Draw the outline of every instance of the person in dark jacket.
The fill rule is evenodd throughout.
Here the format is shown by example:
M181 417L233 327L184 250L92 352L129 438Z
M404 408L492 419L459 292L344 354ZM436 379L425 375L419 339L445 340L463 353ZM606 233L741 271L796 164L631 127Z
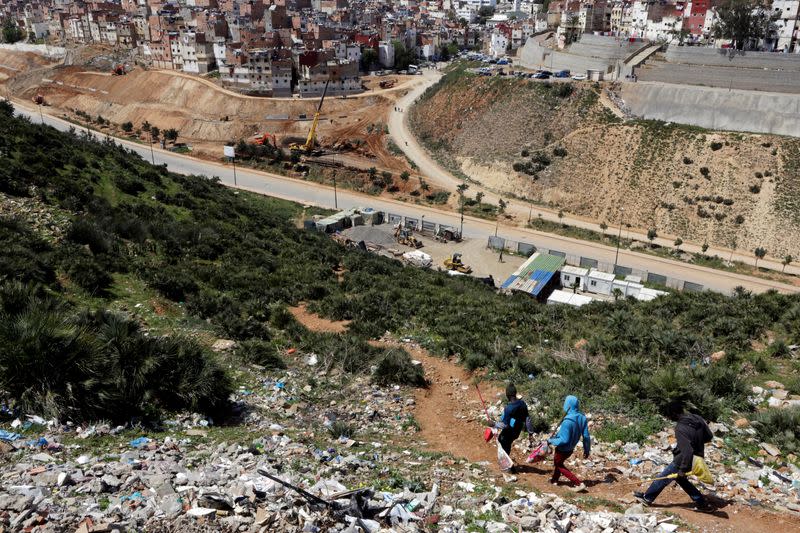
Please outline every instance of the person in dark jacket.
M659 478L677 474L677 478L666 479L654 481L644 493L634 491L634 497L645 505L651 505L663 490L674 480L688 494L695 504L695 510L703 512L713 512L714 508L709 503L703 495L686 477L687 473L692 471L693 456L704 457L704 445L712 440L713 435L705 420L698 415L685 412L682 402L674 401L668 404L666 408L666 417L676 422L675 433L677 443L673 451L673 461L660 473Z
M506 396L509 403L505 407L501 420L494 426L499 429L498 441L505 452L510 455L512 444L520 435L524 427L528 433L529 416L527 404L521 399L517 397L517 391L514 383L507 385L506 392Z
M577 397L570 395L565 398L563 409L565 416L556 435L548 439L548 443L555 447L554 456L554 471L550 482L555 485L562 474L575 485L569 489L578 492L583 492L587 490L586 485L572 472L563 464L573 453L579 441L583 440L583 457L588 459L591 449L591 439L588 428L588 422L586 417L579 409L579 401Z

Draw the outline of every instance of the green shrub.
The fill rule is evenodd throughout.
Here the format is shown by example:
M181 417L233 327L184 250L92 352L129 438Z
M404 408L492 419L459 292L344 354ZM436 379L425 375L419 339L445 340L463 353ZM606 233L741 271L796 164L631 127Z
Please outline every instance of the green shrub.
M267 341L256 339L251 339L240 342L236 350L236 354L246 362L256 364L268 369L282 369L287 367L279 353L275 345Z
M761 411L752 418L752 425L757 432L760 440L771 443L779 447L784 454L800 452L800 407L793 407L784 409L774 408Z
M76 313L52 297L43 294L34 287L12 283L0 286L0 341L4 347L0 352L0 388L9 392L22 410L60 419L77 421L105 419L124 423L137 416L156 416L163 410L171 411L185 409L209 413L224 413L232 386L226 374L209 353L192 340L178 337L145 336L137 323L121 315L102 311Z
M330 436L334 439L339 439L340 437L351 438L355 435L356 431L356 427L352 425L345 422L339 421L334 421L328 428L328 432Z
M711 142L710 146L712 151L716 151L722 148L723 147L723 143L714 141L715 142Z
M562 157L562 158L567 156L567 150L563 147L557 147L553 149L553 154L558 157Z
M649 413L643 416L642 415L626 417L620 420L606 420L597 428L593 430L593 436L601 441L609 443L620 441L624 443L631 442L642 444L652 435L661 430L664 426L664 421L653 413Z
M109 273L91 257L77 253L67 261L66 268L67 276L75 283L90 294L98 296L102 296L106 295L108 290L113 283L113 279Z
M404 350L388 350L377 362L376 368L373 373L373 381L380 385L396 384L423 387L427 384L424 376L424 372L421 365L413 363L408 353Z

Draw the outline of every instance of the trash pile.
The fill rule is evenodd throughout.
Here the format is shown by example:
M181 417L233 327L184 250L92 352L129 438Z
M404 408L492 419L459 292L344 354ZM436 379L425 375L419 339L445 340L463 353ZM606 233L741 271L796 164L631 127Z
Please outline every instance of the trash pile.
M348 376L325 369L322 355L293 353L291 370L268 371L254 367L238 377L239 388L233 397L239 417L235 424L219 425L202 415L187 413L162 422L159 428L63 424L3 408L0 417L0 473L0 531L73 531L81 533L139 530L160 531L325 532L427 531L462 532L479 528L486 531L601 531L672 532L679 526L629 501L625 512L587 511L555 495L514 490L515 477L499 475L494 466L427 452L415 432L413 390L373 385L367 377ZM793 465L775 469L755 458L742 457L730 468L730 448L724 438L753 428L715 425L718 436L708 448L708 461L718 469L713 491L719 496L797 512L800 474ZM646 447L630 443L595 443L591 459L578 465L587 475L619 481L646 479L669 460L670 431L656 434ZM602 481L593 492L608 499Z
M775 381L767 381L764 388L756 386L752 388L753 395L751 397L751 402L755 405L759 405L766 402L769 407L776 408L781 408L800 407L800 395L793 395L788 392L782 383Z

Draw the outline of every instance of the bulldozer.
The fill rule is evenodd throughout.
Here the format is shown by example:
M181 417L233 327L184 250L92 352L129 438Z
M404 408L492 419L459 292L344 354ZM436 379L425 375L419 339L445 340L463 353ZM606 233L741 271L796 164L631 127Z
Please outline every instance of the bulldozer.
M37 93L32 99L33 102L37 105L47 105L43 95L41 93Z
M452 257L444 260L444 265L447 269L459 272L465 274L469 274L472 272L472 268L469 266L464 264L462 260L462 253L454 253Z
M402 245L406 245L416 249L420 248L424 245L420 240L413 236L412 231L408 229L398 226L395 232L395 237L398 243Z
M305 143L301 145L296 143L289 144L289 148L292 153L312 154L316 144L316 130L319 120L321 110L327 91L330 80L327 80L323 92L323 93L313 119L312 124Z
M383 80L379 82L379 87L382 89L386 89L391 88L395 85L396 81L395 79L391 79L387 80Z

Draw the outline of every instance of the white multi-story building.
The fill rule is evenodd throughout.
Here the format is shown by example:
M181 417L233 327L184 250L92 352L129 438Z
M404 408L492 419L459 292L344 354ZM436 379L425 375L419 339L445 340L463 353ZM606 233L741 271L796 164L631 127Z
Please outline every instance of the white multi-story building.
M773 0L772 5L772 9L775 20L773 24L774 28L771 33L771 43L774 50L786 52L793 52L800 53L800 47L797 46L797 34L800 29L798 26L798 12L800 9L800 1L796 0Z
M378 61L383 67L387 68L391 68L394 66L395 58L395 52L393 44L389 41L380 41L378 47Z
M504 57L508 48L510 42L506 35L499 31L492 32L489 47L489 54L494 57Z
M337 59L359 62L361 58L361 50L360 45L352 43L348 44L340 41L334 47Z

